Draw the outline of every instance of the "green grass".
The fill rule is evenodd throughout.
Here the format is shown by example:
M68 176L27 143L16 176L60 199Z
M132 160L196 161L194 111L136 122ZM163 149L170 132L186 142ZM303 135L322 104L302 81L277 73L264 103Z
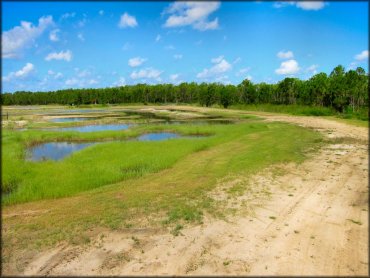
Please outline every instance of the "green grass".
M353 112L350 110L345 111L344 113L337 113L334 109L327 107L312 106L300 105L289 105L259 104L251 104L247 105L234 105L229 108L234 109L254 111L270 112L277 113L282 113L295 115L312 116L334 116L341 119L349 119L353 120L367 123L369 119L368 116L369 109L363 108L357 112Z

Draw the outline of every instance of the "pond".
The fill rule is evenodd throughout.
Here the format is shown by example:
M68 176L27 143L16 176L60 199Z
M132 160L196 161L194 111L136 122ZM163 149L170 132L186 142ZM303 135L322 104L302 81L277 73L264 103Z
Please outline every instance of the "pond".
M95 143L84 143L62 142L54 142L50 143L45 143L37 145L28 149L27 152L27 160L36 161L41 161L49 159L54 160L60 160L74 152L81 150L85 148L94 144Z
M67 122L77 122L89 120L94 120L97 118L89 117L71 117L69 118L54 118L49 120L52 122L60 123Z
M67 156L75 152L83 149L94 144L102 143L100 142L79 143L73 142L50 142L46 143L43 143L27 149L27 153L26 160L36 161L53 160L57 161L62 159ZM132 140L126 140L129 141L159 141L172 139L177 138L194 138L205 137L203 136L183 136L175 133L167 132L161 132L159 133L150 133L144 134Z
M129 128L131 126L127 124L98 124L100 125L95 125L77 126L73 127L57 128L49 129L47 130L66 131L70 131L87 132L106 131L124 130Z

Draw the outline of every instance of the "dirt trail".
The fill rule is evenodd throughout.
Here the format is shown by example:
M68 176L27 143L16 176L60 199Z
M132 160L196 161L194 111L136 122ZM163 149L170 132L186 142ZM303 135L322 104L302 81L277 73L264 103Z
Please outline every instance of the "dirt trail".
M317 129L330 138L351 137L360 140L328 145L312 158L299 165L290 164L278 166L285 174L275 175L273 169L268 169L252 178L253 189L260 191L269 192L269 198L255 198L249 192L231 199L228 205L238 208L238 213L225 220L217 220L206 217L203 224L183 229L178 237L160 230L156 231L143 229L129 232L109 232L101 234L89 246L81 247L62 246L42 253L29 264L24 273L28 275L142 275L146 274L173 275L203 275L207 274L252 275L368 275L368 148L367 139L368 129L349 126L345 124L319 118L286 116L263 116L272 121L285 121ZM213 197L226 201L221 189L228 184L220 184L220 190L209 193ZM254 204L249 207L245 207L246 200Z

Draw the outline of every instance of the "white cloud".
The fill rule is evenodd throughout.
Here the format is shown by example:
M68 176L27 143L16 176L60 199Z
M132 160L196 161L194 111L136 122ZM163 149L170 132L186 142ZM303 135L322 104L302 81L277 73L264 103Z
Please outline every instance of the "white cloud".
M112 84L114 88L115 87L124 86L126 85L126 81L124 77L120 77L118 81L117 81Z
M317 71L318 65L315 64L310 66L305 70L308 72L313 74L313 75L317 73Z
M155 39L156 42L159 42L161 39L161 35L158 34Z
M22 49L26 47L30 47L41 34L49 27L54 25L52 16L47 16L45 17L41 17L38 22L38 26L34 26L31 22L21 21L21 25L9 30L2 33L2 58L13 58L17 57L19 53Z
M183 55L181 54L177 54L173 55L174 59L177 60L184 58L183 57Z
M274 3L274 7L277 8L281 8L289 6L295 6L298 8L305 10L319 10L325 7L326 3L323 1L279 1Z
M289 75L297 73L300 69L296 60L292 59L290 60L288 60L281 63L280 68L276 69L275 72L276 74L283 75Z
M66 19L75 17L76 13L74 12L70 13L66 13L61 16L61 19Z
M162 72L156 69L152 68L148 68L132 72L130 76L133 79L144 79L142 78L157 79L157 80L159 79Z
M118 28L122 28L131 27L132 28L137 26L138 24L135 17L130 15L129 14L125 12L126 13L122 14L118 25L120 27Z
M292 51L288 51L284 52L285 51L280 51L277 53L277 57L281 59L291 59L295 56L294 55Z
M35 68L33 64L31 63L27 63L23 68L15 72L11 72L5 77L3 77L3 81L7 82L15 78L15 79L20 78L25 78L31 74L34 70Z
M354 57L357 61L361 61L368 60L369 56L369 51L367 50L365 50L360 53L354 56L356 57Z
M209 15L218 10L220 6L220 2L213 2L209 1L203 2L194 2L190 1L186 2L180 1L172 3L164 10L163 14L170 14L166 21L164 25L166 27L192 26L193 28L201 31L217 29L219 25L218 24L218 18L211 20L208 19Z
M148 60L145 58L137 57L135 57L128 60L128 65L131 67L137 67L141 65L146 61Z
M100 10L99 13L99 15L104 15L104 10Z
M251 81L253 79L251 75L248 75L244 78Z
M296 5L297 7L302 9L305 10L319 10L323 8L324 8L325 4L323 1L300 1L296 3Z
M49 33L49 39L54 42L59 41L58 32L60 32L60 30L58 29L56 29L54 30Z
M48 74L50 75L54 75L56 73L54 71L50 70L48 70Z
M34 69L34 65L30 63L27 63L22 69L16 72L15 71L15 75L16 77L20 77L22 78L28 76Z
M85 42L85 39L82 33L79 33L77 36L78 39L83 42L84 40Z
M203 69L203 71L197 74L197 78L207 78L219 75L220 74L224 73L232 69L232 65L225 60L223 56L219 56L219 57L211 59L211 62L215 64L215 65L208 69Z
M65 51L62 51L58 53L57 52L49 53L45 58L46 61L55 60L60 60L71 61L72 57L72 52L69 50Z

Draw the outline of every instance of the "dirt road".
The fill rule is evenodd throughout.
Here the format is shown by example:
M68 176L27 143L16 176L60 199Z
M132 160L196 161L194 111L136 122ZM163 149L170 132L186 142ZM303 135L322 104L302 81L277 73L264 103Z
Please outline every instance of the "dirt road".
M319 118L269 115L263 114L268 121L285 121L320 130L329 138L343 138L336 143L327 145L311 158L299 165L288 164L266 170L252 179L253 189L240 196L229 199L225 198L222 188L230 185L233 181L226 183L220 182L219 190L209 194L213 197L226 202L228 207L236 208L236 213L224 220L217 220L207 217L203 224L182 229L177 237L162 230L145 229L127 232L106 232L99 235L89 246L81 247L62 246L42 253L28 265L24 274L29 275L37 274L48 275L142 275L146 274L179 275L204 275L208 274L251 275L368 275L368 129ZM233 182L244 182L242 177L237 177Z

